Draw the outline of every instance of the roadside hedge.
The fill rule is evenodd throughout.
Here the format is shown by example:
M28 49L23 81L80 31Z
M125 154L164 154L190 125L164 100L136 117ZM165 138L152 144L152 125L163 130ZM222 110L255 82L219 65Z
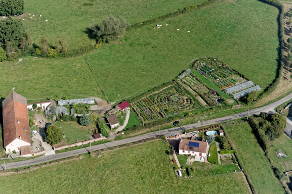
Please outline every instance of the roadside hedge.
M23 14L24 8L24 0L0 0L0 16L12 16L19 15Z

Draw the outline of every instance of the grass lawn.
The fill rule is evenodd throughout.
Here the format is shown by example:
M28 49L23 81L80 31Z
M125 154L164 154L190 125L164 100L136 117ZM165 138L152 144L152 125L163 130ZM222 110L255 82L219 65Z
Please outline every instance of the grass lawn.
M277 167L281 172L292 170L292 141L286 135L282 135L282 136L276 139L272 142L272 146L268 149L268 156L270 159L273 166ZM287 158L278 158L277 156L277 152L280 152L278 151L285 153L287 156Z
M187 67L194 58L209 56L217 57L263 88L267 86L275 77L278 40L277 35L277 9L256 0L239 0L235 1L220 1L209 6L178 17L169 19L160 23L164 26L158 30L153 28L154 24L130 31L119 43L106 45L84 56L71 58L43 59L25 58L21 63L9 62L0 64L0 71L3 72L1 78L0 94L5 96L12 87L16 87L17 91L31 99L55 96L85 96L96 95L103 97L103 92L108 100L115 101L134 96L163 83L171 80ZM62 13L54 10L55 14ZM73 22L78 23L78 19Z
M53 43L60 39L65 40L69 46L69 48L76 48L95 43L87 38L87 34L84 32L86 28L99 23L105 18L112 15L122 17L131 24L144 21L145 20L157 17L184 7L195 4L199 4L207 0L118 0L120 1L112 0L74 0L76 1L66 0L59 1L57 0L52 0L48 1L44 0L25 0L25 12L32 14L26 16L24 22L28 33L32 38L33 41L38 42L41 38L46 37L52 43Z
M256 192L260 194L266 194L285 193L281 185L277 179L274 175L269 163L252 132L252 130L247 122L237 121L238 122L226 124L224 127L227 134L235 149L240 162L247 174L250 179L253 186Z
M137 115L134 111L131 111L130 113L130 117L128 123L126 127L126 130L131 128L133 127L140 126L141 124L141 123Z
M77 123L78 122L70 121L65 121L61 122L56 122L55 124L56 126L61 128L62 129L65 136L65 141L67 144L71 144L82 141L87 140L89 140L91 135L92 135L91 129L94 129L94 126L82 126Z
M60 60L52 59L44 59L29 57L22 60L24 61L20 63L12 62L3 63L0 65L1 79L1 83L0 90L1 96L6 97L13 87L15 87L17 92L27 97L29 101L35 101L46 100L47 97L59 99L66 95L68 98L77 97L95 96L100 93L97 88L96 83L89 70L85 64L83 58L68 58Z
M85 157L84 159L72 161L54 165L23 174L0 177L0 188L7 193L38 193L40 190L43 193L201 193L231 193L248 193L247 189L245 186L243 178L237 173L220 174L215 176L194 176L188 179L182 178L178 179L175 175L168 157L165 152L168 148L166 144L158 140L145 143L135 146L106 152L102 153L101 157Z
M211 143L209 150L210 156L208 157L208 161L213 164L218 164L218 156L216 144L214 141L213 143Z

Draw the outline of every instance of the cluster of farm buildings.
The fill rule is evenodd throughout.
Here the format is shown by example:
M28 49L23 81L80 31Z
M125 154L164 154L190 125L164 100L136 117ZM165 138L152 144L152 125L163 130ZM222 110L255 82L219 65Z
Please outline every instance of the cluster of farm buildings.
M54 101L47 101L39 103L32 104L28 104L26 98L17 93L13 90L5 99L2 103L3 130L3 137L4 147L6 151L6 154L17 154L23 156L32 156L32 147L31 132L29 124L29 117L28 110L32 110L36 108L40 109L44 111L48 109ZM92 98L87 98L83 99L62 100L58 101L58 106L59 104L61 108L65 105L76 104L96 104L95 100ZM119 122L114 112L106 117L108 125L111 129L116 128L120 126ZM122 111L126 109L131 105L127 102L122 102L116 106L116 110L117 109ZM65 110L60 109L61 112Z

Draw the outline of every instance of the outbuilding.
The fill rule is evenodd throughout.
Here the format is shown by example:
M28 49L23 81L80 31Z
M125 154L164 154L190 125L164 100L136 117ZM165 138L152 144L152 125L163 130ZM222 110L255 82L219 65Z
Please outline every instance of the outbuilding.
M111 114L108 116L107 115L107 120L111 128L112 129L116 128L120 126L119 122L116 116L117 115Z

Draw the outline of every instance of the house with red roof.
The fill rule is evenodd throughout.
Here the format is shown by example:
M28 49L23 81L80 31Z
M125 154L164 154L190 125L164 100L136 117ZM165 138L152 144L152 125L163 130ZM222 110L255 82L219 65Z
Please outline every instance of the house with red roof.
M3 134L4 146L7 154L10 153L18 153L22 155L27 155L31 153L31 134L29 126L29 120L27 106L27 102L26 98L18 94L13 90L6 98L2 103L3 127Z
M180 143L179 144L179 154L182 155L191 155L194 159L196 161L203 162L207 162L208 153L209 149L209 146L207 142L194 140L185 139L181 139Z

